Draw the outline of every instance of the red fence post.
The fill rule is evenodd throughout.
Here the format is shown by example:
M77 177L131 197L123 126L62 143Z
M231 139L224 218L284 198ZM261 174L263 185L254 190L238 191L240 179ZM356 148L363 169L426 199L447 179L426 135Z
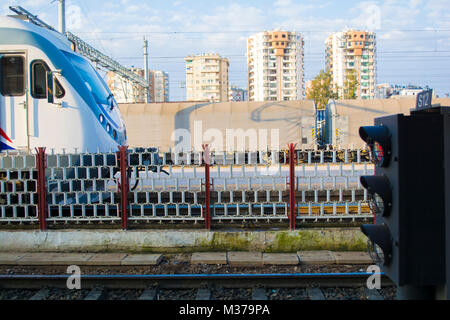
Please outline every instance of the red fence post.
M207 144L203 144L202 147L204 151L203 160L204 158L205 166L205 217L204 215L205 223L205 228L210 231L211 225L211 220L210 199L210 166L209 145Z
M289 207L290 211L289 214L290 230L295 230L295 221L296 217L295 210L295 185L296 187L295 178L295 148L297 144L292 143L288 145L289 147L289 172L290 182L289 184L290 188Z
M36 156L37 182L38 207L38 218L40 230L43 231L47 229L47 222L46 220L48 216L47 193L47 183L45 175L46 164L45 147L40 147L35 149L37 153Z
M120 191L120 199L119 212L121 219L121 226L124 231L128 228L128 192L129 188L128 173L127 175L128 169L128 151L127 153L128 146L118 146L119 151L118 152L118 165L120 172L120 184L117 185Z

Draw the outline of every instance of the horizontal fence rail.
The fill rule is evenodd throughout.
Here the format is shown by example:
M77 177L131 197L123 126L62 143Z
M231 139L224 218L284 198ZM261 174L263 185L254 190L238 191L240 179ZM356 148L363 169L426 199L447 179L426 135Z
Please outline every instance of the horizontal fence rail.
M368 206L368 193L359 183L359 176L374 174L374 168L366 150L294 150L294 158L286 152L215 153L206 148L204 152L176 153L163 153L154 148L144 148L128 149L124 146L120 151L105 153L91 153L35 154L3 153L0 157L0 224L37 224L42 229L55 224L71 225L92 223L118 225L125 229L136 224L194 223L199 224L204 223L208 230L212 224L235 222L290 222L290 229L295 228L295 223L314 221L354 221L367 220L373 217ZM38 183L41 170L45 175L45 189ZM40 214L41 205L45 205L45 214Z

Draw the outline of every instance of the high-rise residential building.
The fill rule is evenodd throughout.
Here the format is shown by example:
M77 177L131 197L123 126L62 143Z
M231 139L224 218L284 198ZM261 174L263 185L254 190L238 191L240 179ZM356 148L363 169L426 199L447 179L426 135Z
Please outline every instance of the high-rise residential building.
M186 101L205 101L224 102L228 101L228 72L229 62L227 58L224 58L217 54L203 54L199 55L185 57L186 67Z
M374 32L362 31L348 30L341 32L333 33L325 40L326 48L326 68L331 72L333 81L333 89L338 93L340 98L347 98L346 86L349 79L358 81L358 87L355 93L357 97L363 99L374 99L376 92L376 75L377 71L376 62L376 36Z
M146 99L146 90L141 86L134 84L130 81L119 76L113 72L108 72L106 82L118 103L145 103ZM159 71L149 70L149 102L165 102L169 101L169 77L167 73L163 71ZM131 68L130 70L143 78L145 77L144 69L138 68Z
M258 33L249 37L247 41L247 52L249 91L249 101L297 100L304 99L304 79L304 40L300 33L276 30L274 31L266 31Z
M108 86L115 98L118 103L141 103L145 102L145 90L143 87L139 86L128 80L121 77L113 72L111 71L107 73L107 79L106 81ZM130 70L139 76L144 77L144 70L139 68L131 68ZM149 75L149 81L151 88L153 81ZM150 90L150 96L152 91Z
M153 90L154 102L165 102L169 101L169 74L163 71L151 71L153 83Z

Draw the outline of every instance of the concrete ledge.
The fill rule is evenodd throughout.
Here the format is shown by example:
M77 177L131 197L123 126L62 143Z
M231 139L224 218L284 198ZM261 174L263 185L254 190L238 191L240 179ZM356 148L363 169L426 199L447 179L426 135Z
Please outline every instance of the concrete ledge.
M227 256L229 265L238 266L261 266L263 263L262 257L262 253L260 252L228 252Z
M191 255L191 264L227 264L227 253L225 252L196 252Z
M300 262L299 261L297 254L283 253L264 253L263 256L263 264L266 265L296 265Z
M158 265L161 261L164 255L160 254L130 254L121 260L121 265Z
M84 263L86 265L121 265L122 261L127 255L128 254L120 253L97 253Z
M302 251L297 253L301 264L318 265L331 264L335 264L335 259L333 253L329 251Z
M62 254L52 255L51 258L51 264L54 265L85 265L88 260L92 258L95 254L83 253L60 253Z
M57 257L58 253L28 253L16 261L15 265L31 265L48 266L53 265L53 259Z
M336 264L372 264L373 262L372 258L370 256L367 252L333 252L336 262Z
M128 231L114 230L51 230L43 232L37 230L27 231L0 231L0 251L16 253L25 252L88 252L92 253L101 252L157 253L188 253L206 251L210 252L243 251L251 251L287 253L294 253L298 251L323 250L340 251L362 251L366 250L367 237L357 228L312 228L293 231L215 231L193 230L132 230Z
M373 264L372 260L366 252L341 252L319 251L302 251L297 254L289 253L234 252L196 252L186 259L192 264L216 264L236 266L290 265L305 264L325 265L330 264ZM116 253L55 253L49 252L17 254L0 252L0 265L55 266L66 266L70 265L89 266L119 266L158 265L163 258L163 254L138 254Z
M3 265L15 265L18 260L24 256L24 254L6 253L0 253L0 264Z

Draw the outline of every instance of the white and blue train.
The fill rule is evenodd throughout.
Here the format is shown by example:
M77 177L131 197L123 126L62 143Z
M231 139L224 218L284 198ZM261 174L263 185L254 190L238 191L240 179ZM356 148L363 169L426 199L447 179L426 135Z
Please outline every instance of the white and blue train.
M75 52L74 44L62 34L13 17L0 17L0 151L13 150L30 152L37 147L46 147L60 154L64 149L68 152L98 152L117 151L117 146L127 144L126 129L117 104L105 82L86 58Z

